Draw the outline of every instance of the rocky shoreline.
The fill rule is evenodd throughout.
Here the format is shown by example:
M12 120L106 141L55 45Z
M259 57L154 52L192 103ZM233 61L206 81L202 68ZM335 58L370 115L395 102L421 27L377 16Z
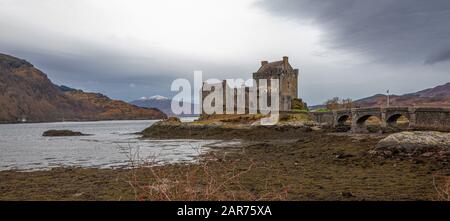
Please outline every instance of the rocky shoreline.
M351 136L314 131L298 133L294 130L287 133L289 139L274 139L277 134L285 134L281 129L273 135L261 136L257 138L251 135L252 140L246 140L239 146L216 147L201 156L199 163L193 164L179 164L124 170L65 168L25 173L12 171L0 171L0 196L1 200L172 200L440 200L435 187L445 186L445 177L450 176L450 166L444 162L421 156L413 158L402 157L384 158L368 154L383 137L377 136Z
M268 126L257 124L257 120L249 122L229 122L225 121L205 122L200 121L190 122L182 122L173 118L172 118L158 122L141 132L143 139L213 139L230 140L234 139L251 140L262 140L285 139L296 139L304 133L329 131L328 127L311 122L284 122L278 125Z
M450 165L450 133L437 132L433 131L410 131L394 133L360 134L344 133L323 125L312 122L284 122L278 125L268 126L246 123L229 123L217 122L204 124L193 122L183 123L174 119L157 122L141 133L143 139L206 139L237 140L257 142L263 147L268 143L279 145L294 140L300 142L303 137L314 137L318 139L325 137L347 137L354 142L360 142L368 139L377 140L364 154L377 158L386 159L390 158L410 160L416 162L423 162L424 158L431 160L444 165Z
M447 186L450 175L449 155L442 158L420 154L397 154L385 155L371 153L381 151L379 144L385 139L392 140L387 134L364 134L334 133L323 126L309 123L283 123L277 126L264 126L246 123L195 122L183 123L174 118L156 123L142 132L143 139L216 139L227 140L240 139L240 145L212 147L210 151L200 156L198 164L178 164L150 167L141 167L123 170L68 168L59 168L48 171L39 171L27 173L12 171L0 171L0 178L6 182L0 182L0 199L49 200L354 200L446 200L441 190Z
M144 139L210 139L214 140L218 139L227 140L235 139L254 140L286 139L290 139L299 137L301 133L313 132L311 127L297 126L258 126L236 125L232 126L212 125L198 125L182 124L180 125L155 125L143 131L142 134Z

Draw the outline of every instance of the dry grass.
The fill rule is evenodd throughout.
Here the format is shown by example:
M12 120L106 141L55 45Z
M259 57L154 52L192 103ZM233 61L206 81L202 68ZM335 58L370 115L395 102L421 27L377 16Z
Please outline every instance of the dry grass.
M450 176L446 175L440 175L438 174L433 177L433 182L437 195L437 200L442 201L450 201Z
M205 159L195 164L185 165L175 165L171 167L157 165L154 160L146 161L142 161L139 157L139 153L133 153L130 149L130 178L127 182L133 190L136 200L167 201L185 201L212 200L216 201L233 200L285 200L287 197L287 192L271 192L267 189L263 195L253 193L251 190L241 183L241 177L252 172L255 163L250 161L247 167L243 168L239 163L239 160L222 165L215 163L214 167L209 166L212 161Z
M379 118L374 116L372 116L368 118L365 123L367 124L365 125L377 126L381 125L381 122Z
M218 122L227 123L241 123L250 124L255 122L259 120L264 117L265 117L265 115L259 114L252 115L248 114L244 114L240 115L236 114L217 114L213 115L203 115L199 120L192 123L192 124L196 124L205 125Z
M222 115L212 115L204 116L199 120L192 123L193 124L202 125L206 125L219 122L229 124L250 124L254 123L258 121L262 118L267 117L267 115L258 114L252 115L248 114L242 115L228 115L224 114ZM310 122L311 120L307 112L302 111L295 113L280 113L280 122Z
M307 112L300 112L296 113L282 113L280 116L280 121L283 122L311 122L311 120Z

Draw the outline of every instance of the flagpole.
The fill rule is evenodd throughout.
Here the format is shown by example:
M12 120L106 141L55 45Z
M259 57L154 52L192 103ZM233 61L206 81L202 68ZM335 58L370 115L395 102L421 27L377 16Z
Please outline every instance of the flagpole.
M390 105L390 95L389 97L390 93L389 95L389 88L387 91L387 107L391 106Z

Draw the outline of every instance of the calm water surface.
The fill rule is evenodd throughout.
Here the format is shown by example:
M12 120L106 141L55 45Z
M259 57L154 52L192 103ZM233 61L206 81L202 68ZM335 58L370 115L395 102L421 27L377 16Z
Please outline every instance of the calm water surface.
M184 162L193 162L197 156L207 150L207 145L222 143L218 141L188 140L141 140L134 133L139 132L157 121L142 120L144 121L113 121L79 122L42 123L24 124L0 124L0 170L43 170L63 166L72 166L102 168L112 168L125 167L130 164L130 159L146 161L162 164ZM93 135L92 136L72 137L43 137L41 133L51 129L67 129ZM182 121L190 121L196 118L183 118Z

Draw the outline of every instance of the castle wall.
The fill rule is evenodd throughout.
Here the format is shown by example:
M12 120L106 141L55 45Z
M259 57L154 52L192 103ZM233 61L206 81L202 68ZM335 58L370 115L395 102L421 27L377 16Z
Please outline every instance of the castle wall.
M259 88L259 80L262 79L268 80L268 87L270 87L270 79L279 79L279 105L280 111L287 111L291 110L292 99L298 98L298 69L292 69L288 62L288 58L283 56L283 60L277 62L269 63L266 61L262 61L262 65L258 72L253 73L253 79L257 82L256 87ZM251 89L246 89L245 101L246 105L247 112L248 112L249 90ZM202 91L203 99L211 93L207 91L206 92ZM268 95L268 99L267 104L271 106L270 92ZM222 83L224 89L229 85L224 80ZM223 104L226 105L226 95L224 90L224 100ZM234 100L235 108L237 103L237 99L235 95ZM253 102L258 102L259 96L256 96L255 101ZM260 92L256 89L258 95ZM224 106L224 111L226 111Z

